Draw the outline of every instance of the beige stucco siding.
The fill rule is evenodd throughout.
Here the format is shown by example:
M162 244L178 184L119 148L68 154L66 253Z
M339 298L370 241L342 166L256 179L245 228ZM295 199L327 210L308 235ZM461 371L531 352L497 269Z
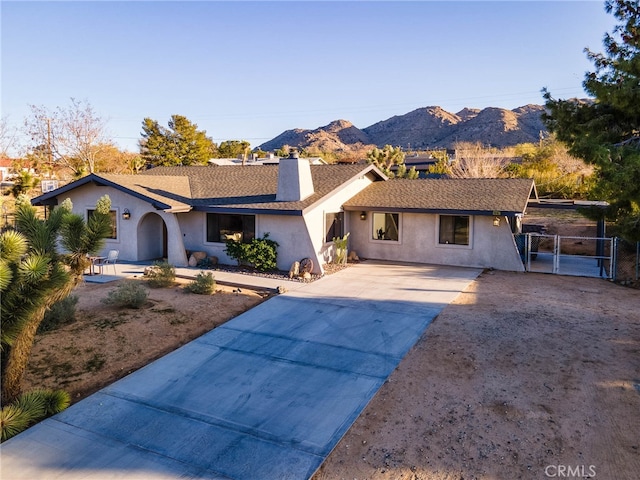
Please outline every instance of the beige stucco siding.
M524 271L511 231L504 217L499 227L493 226L493 217L485 216L472 216L470 220L471 226L470 245L441 245L438 241L438 214L401 213L399 221L400 225L400 238L398 242L373 240L372 235L372 214L368 211L366 220L360 220L360 212L350 212L349 218L352 225L358 225L352 229L349 245L351 250L355 250L358 255L364 258L398 261L489 268L512 271Z
M116 212L117 232L117 239L106 239L105 245L100 254L105 256L108 251L114 249L119 250L119 261L136 261L141 260L139 247L143 247L141 252L158 250L139 245L139 235L145 234L148 243L148 235L144 233L148 226L142 225L142 232L138 232L138 228L145 217L150 213L157 214L165 224L167 229L167 239L168 261L177 266L186 265L186 258L179 226L174 214L157 210L149 203L114 188L91 185L83 185L62 195L57 199L60 204L65 198L70 198L73 204L73 211L86 218L88 210L94 209L98 199L107 194L111 200L111 209ZM161 230L159 236L155 228L154 241L162 245ZM131 215L129 220L124 220L121 215L127 208Z

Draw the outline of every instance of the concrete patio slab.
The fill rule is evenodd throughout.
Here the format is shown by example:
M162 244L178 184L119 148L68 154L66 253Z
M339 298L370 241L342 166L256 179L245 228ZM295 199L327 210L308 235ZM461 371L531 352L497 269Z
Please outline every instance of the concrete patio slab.
M98 479L129 478L162 479L168 478L309 479L436 315L481 272L474 269L364 262L265 302L190 343L1 445L1 478L18 479Z

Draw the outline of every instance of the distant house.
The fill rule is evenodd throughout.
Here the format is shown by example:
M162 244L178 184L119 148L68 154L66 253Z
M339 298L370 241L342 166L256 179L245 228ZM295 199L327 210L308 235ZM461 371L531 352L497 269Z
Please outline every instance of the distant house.
M245 159L242 154L235 158L217 158L209 160L210 165L224 166L239 165L251 166L262 165L278 165L281 157L277 156L272 153L268 153L265 157L259 157L255 154L251 154ZM320 157L305 157L304 160L308 161L310 165L327 165L326 161Z
M0 182L4 182L11 178L10 176L13 169L12 164L12 160L7 157L0 157Z
M93 174L33 199L33 205L54 206L69 197L76 212L88 217L98 198L107 193L112 201L113 233L104 250L117 248L122 260L147 261L162 258L177 266L187 266L187 251L204 251L229 265L235 262L224 253L226 239L248 241L268 233L278 244L278 269L287 270L294 261L311 258L315 273L322 273L324 264L332 260L334 252L332 239L348 232L350 248L365 258L492 268L521 271L523 267L512 233L518 231L529 197L536 197L534 181L518 179L464 180L388 180L374 165L310 165L307 160L292 157L280 159L279 165L231 166L158 167L137 175Z

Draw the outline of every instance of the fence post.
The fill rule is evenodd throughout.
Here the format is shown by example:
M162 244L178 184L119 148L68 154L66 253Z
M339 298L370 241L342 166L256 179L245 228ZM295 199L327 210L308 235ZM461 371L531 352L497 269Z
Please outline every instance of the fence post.
M640 242L636 242L636 280L637 282L639 278L640 280Z
M612 237L612 247L610 267L611 272L610 277L612 281L617 281L617 260L618 256L617 253L619 243L618 241L618 237Z

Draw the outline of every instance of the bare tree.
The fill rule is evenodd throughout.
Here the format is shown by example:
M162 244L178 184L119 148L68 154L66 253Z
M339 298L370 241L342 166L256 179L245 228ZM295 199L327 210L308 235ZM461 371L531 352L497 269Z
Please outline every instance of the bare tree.
M87 173L93 173L96 169L96 163L102 151L114 145L106 133L106 122L96 114L91 105L86 101L78 101L72 98L69 107L58 107L53 111L49 111L44 107L31 105L31 116L25 120L25 128L31 139L32 147L46 146L49 162L54 162L73 171L75 176L81 176Z
M503 153L494 149L489 149L484 147L479 143L460 142L455 145L455 159L451 164L449 170L449 175L453 178L497 178L503 176L505 167L510 163L510 158Z
M9 157L9 152L16 146L17 142L17 127L9 125L7 117L2 117L0 120L0 156Z

